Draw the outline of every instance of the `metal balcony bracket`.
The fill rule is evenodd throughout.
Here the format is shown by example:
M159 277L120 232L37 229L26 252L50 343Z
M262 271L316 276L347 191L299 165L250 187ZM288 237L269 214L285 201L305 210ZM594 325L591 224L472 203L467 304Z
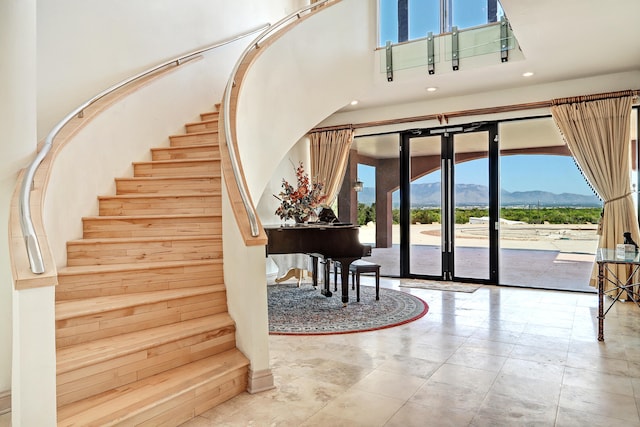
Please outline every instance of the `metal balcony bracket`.
M508 30L509 24L505 17L503 16L500 23L500 28L501 62L508 62L509 39Z
M459 34L457 26L453 26L452 29L452 69L456 72L459 68L459 45L458 36Z
M386 53L386 67L387 81L389 82L393 81L393 71L392 50L392 46L391 41L387 41L385 49Z
M435 72L435 68L434 59L435 61L434 40L433 33L429 31L427 38L427 56L428 74L432 76Z

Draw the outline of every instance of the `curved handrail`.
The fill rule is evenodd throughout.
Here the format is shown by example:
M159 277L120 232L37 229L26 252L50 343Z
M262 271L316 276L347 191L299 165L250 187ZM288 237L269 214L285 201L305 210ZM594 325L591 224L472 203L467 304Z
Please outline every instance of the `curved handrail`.
M19 211L21 228L25 241L31 271L35 274L42 274L45 270L42 254L31 216L30 203L30 191L36 173L40 165L52 148L54 137L75 117L82 117L85 109L104 97L125 86L172 64L179 65L190 58L231 43L269 27L268 23L259 27L218 43L193 51L153 67L112 86L86 101L68 114L49 132L41 149L25 171L21 185L20 194Z
M255 49L260 48L260 42L275 32L284 25L294 18L300 18L303 13L319 6L321 6L332 0L321 0L302 8L296 12L289 15L268 28L257 37L245 50L235 65L230 75L230 78L227 84L223 101L223 115L225 138L225 142L229 147L228 151L232 169L244 207L247 213L251 229L251 235L255 237L259 236L260 232L258 224L256 211L251 202L248 194L246 186L243 182L235 149L236 145L231 132L229 113L232 88L236 85L236 76L241 65L248 55Z

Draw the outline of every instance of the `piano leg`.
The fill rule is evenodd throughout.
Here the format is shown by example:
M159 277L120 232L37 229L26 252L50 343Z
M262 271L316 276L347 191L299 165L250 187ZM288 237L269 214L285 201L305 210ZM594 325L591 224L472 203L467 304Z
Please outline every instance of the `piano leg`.
M312 262L312 275L313 287L316 288L318 283L318 257L314 256L311 256Z
M353 258L335 258L334 261L340 262L341 266L341 272L340 272L342 291L342 301L343 307L346 307L349 302L349 267L352 262L360 257Z
M328 271L329 259L325 259L325 263L323 285L321 290L321 294L327 297L331 297L333 295L331 291L330 290L330 280L328 275ZM317 268L318 258L314 256L314 268ZM317 275L317 269L316 271L316 277Z

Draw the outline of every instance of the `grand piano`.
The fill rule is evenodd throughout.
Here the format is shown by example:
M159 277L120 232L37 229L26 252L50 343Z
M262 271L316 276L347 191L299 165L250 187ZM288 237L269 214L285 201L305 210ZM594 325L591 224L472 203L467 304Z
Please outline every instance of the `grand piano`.
M282 226L264 227L268 240L266 251L267 256L273 254L305 253L314 257L314 285L317 285L317 261L319 257L340 262L341 266L342 302L345 306L349 302L348 287L349 266L354 261L363 257L371 255L371 246L359 244L359 227L351 224L328 224L299 224L288 226ZM325 274L324 284L321 293L328 297L332 296L329 286L328 274Z

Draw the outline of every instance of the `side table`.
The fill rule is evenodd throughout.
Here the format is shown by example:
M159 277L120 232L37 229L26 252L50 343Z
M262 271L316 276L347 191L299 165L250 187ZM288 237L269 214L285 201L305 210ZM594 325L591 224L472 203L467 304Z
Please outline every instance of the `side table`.
M626 292L629 299L635 303L640 307L640 296L636 288L640 283L634 283L633 280L640 268L640 253L634 253L628 254L624 257L616 257L616 249L611 249L599 248L596 253L596 262L598 265L598 341L604 341L604 321L606 315L616 302L620 300L621 295ZM631 272L626 278L619 278L616 273L609 267L613 265L627 265L632 267ZM604 311L604 298L605 294L612 298L611 305ZM605 280L614 286L610 289L605 291L604 286Z

